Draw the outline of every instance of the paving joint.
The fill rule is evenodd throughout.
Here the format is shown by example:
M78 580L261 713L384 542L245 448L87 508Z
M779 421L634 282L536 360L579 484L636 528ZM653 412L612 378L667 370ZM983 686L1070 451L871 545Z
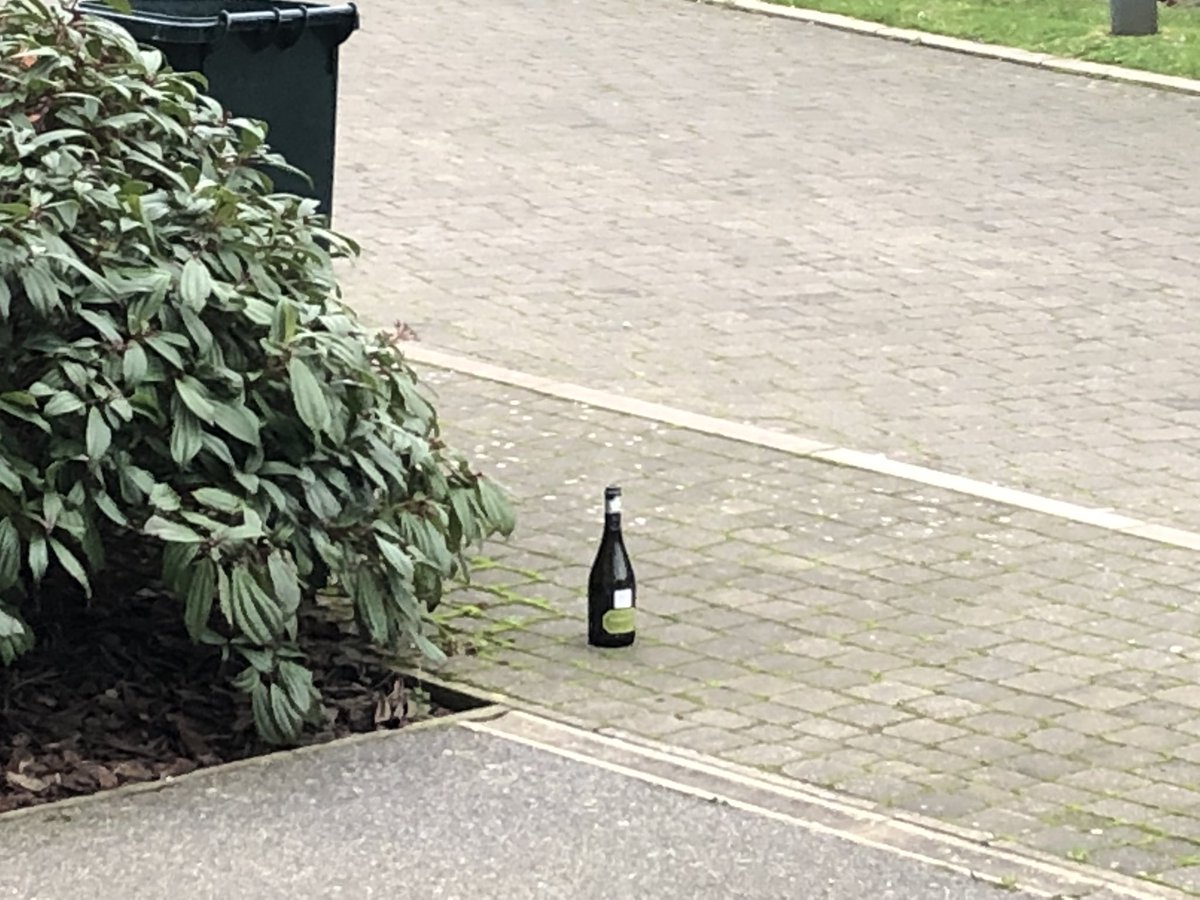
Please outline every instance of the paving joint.
M844 15L782 5L762 0L692 0L737 11L793 20L829 28L951 52L1017 64L1050 71L1130 84L1200 96L1200 80L1063 57L999 45L885 25Z

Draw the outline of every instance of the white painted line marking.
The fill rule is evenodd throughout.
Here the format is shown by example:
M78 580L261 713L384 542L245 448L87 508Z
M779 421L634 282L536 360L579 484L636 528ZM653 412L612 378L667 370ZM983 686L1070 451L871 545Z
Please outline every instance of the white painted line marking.
M1200 551L1200 533L1148 522L1107 509L1084 506L891 459L885 455L835 447L827 443L692 412L514 370L416 344L408 344L402 349L410 361L617 413L795 455L807 459L887 476L949 491L1170 546Z

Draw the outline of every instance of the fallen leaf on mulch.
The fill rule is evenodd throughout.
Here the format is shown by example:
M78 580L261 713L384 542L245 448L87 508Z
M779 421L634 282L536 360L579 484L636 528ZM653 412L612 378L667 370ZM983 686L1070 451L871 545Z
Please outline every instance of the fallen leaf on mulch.
M23 790L38 793L45 791L50 787L50 782L38 777L27 775L17 772L5 772L5 779L8 783Z

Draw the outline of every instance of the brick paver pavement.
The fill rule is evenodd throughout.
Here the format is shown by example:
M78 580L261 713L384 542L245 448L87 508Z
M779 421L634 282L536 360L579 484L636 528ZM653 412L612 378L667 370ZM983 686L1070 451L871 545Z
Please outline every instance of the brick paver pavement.
M511 543L486 548L495 565L477 573L478 586L446 607L491 642L481 657L456 658L443 674L580 720L757 766L1063 856L1200 891L1200 613L1193 598L1200 583L1190 553L1037 514L613 414L458 375L431 372L451 440L508 482L519 502L521 525ZM599 534L601 488L612 478L626 487L626 537L640 581L639 640L629 651L593 651L584 646L584 584Z
M1200 528L1195 459L1200 449L1200 301L1196 256L1200 225L1200 100L937 52L674 0L596 0L535 4L513 0L405 3L363 0L363 28L343 47L337 224L363 240L368 256L346 279L355 306L380 321L408 319L428 343L525 370L790 431L1165 522Z

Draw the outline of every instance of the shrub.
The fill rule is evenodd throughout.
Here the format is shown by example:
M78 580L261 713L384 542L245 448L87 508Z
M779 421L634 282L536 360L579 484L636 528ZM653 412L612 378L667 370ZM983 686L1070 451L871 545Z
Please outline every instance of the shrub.
M357 252L352 242L325 229L312 201L274 193L256 165L283 162L267 150L263 124L231 117L203 93L200 77L167 71L158 52L140 48L121 29L46 0L9 0L0 7L0 659L8 665L34 643L32 624L68 581L87 594L105 569L148 566L168 602L177 603L193 641L216 648L250 701L259 733L273 743L292 741L321 709L303 653L305 623L319 590L335 587L351 601L360 638L385 649L412 646L436 654L422 628L447 579L467 574L463 547L513 526L507 499L439 440L438 419L393 339L370 334L341 302L330 259Z

